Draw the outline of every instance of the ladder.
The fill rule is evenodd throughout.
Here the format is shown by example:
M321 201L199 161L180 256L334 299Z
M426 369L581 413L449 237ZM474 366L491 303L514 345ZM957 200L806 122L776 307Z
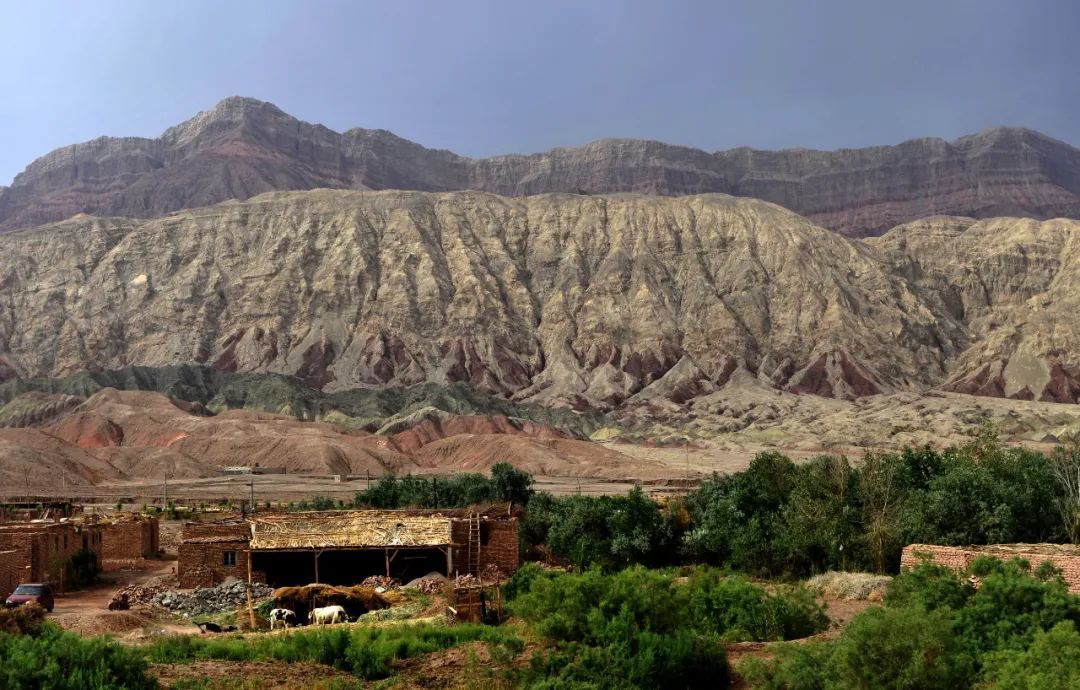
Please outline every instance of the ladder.
M467 567L470 574L476 575L480 575L480 558L481 538L480 517L478 513L474 513L468 517L469 526L468 557Z

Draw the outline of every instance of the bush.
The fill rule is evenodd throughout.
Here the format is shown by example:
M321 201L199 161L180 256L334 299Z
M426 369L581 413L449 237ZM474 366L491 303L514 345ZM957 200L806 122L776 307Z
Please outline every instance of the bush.
M63 631L52 623L44 623L36 635L20 635L0 634L0 687L24 690L152 690L157 688L157 681L146 674L147 664L137 651L124 647L103 637L85 638Z
M45 610L35 603L31 603L11 609L0 608L0 634L4 633L12 635L37 635L45 620Z
M95 582L99 574L99 563L96 553L87 549L82 549L71 556L65 565L67 581L70 587L75 589L87 586Z
M744 657L737 665L738 674L755 690L825 690L829 677L833 645L812 642L804 644L789 644L778 647L773 658L767 659L751 656Z
M945 566L927 561L922 561L912 568L906 569L893 579L887 590L885 600L890 607L919 607L930 611L940 607L955 609L962 608L975 590L969 582L963 580L955 573Z
M1045 688L1080 688L1080 634L1072 621L1063 621L1054 626L1050 631L1037 633L1028 649L1021 651L1014 650L999 652L990 656L986 665L985 679L991 687L1000 690L1041 690Z
M689 624L696 630L721 636L727 641L759 641L793 639L808 636L826 629L828 622L823 606L817 602L814 593L802 586L779 589L774 595L742 578L720 576L715 570L697 571L687 582Z
M1080 597L1069 594L1063 582L1057 578L1045 581L1033 577L1026 562L1019 560L1003 563L995 559L983 561L981 584L955 616L956 629L976 656L1003 649L1023 650L1031 645L1038 633L1047 631L1062 621L1080 622Z
M835 678L844 687L907 690L950 690L969 686L974 675L974 662L955 635L945 610L925 611L917 608L889 609L873 607L854 619L844 631L834 647L831 668Z

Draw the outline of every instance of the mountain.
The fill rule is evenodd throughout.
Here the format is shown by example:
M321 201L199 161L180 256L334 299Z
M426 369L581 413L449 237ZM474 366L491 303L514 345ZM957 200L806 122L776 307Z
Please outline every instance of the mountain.
M80 218L8 235L0 262L0 361L7 379L70 375L89 370L198 363L216 371L288 374L329 395L354 389L465 385L477 392L529 404L604 410L662 408L750 381L766 389L850 399L876 393L933 388L1065 402L1080 400L1080 350L1075 315L1080 276L1080 221L936 218L904 226L871 241L846 239L774 204L729 196L551 195L511 198L482 193L314 191L277 192L150 220ZM74 395L77 389L39 389Z
M1080 217L1080 151L1065 143L1025 129L995 128L951 142L922 138L897 145L827 152L802 149L767 151L741 148L713 153L645 140L608 140L536 154L470 159L445 151L428 149L383 130L352 129L342 133L297 120L271 104L233 96L155 139L105 137L59 149L31 163L9 188L0 188L0 232L63 220L80 213L145 219L232 199L244 200L268 191L326 189L480 190L513 197L556 192L602 194L625 192L676 196L718 192L779 203L821 225L851 236L879 235L895 225L933 215L1057 217Z

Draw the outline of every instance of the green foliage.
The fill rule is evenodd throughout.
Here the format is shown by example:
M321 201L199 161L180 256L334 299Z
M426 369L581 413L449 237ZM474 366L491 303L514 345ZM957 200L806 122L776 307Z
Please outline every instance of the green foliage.
M491 478L475 473L461 473L448 478L433 477L423 478L410 475L400 478L390 475L382 477L372 486L365 490L356 493L350 507L363 508L395 509L408 507L431 508L455 508L503 502L511 502L523 505L528 503L533 494L532 486L533 480L529 473L515 469L508 463L503 462L493 465Z
M715 570L699 570L690 576L687 586L689 623L694 629L718 635L729 641L754 640L779 640L805 637L825 629L829 623L823 606L817 602L814 594L803 586L780 588L774 594L741 578L723 576Z
M790 639L824 631L828 622L821 607L809 591L801 587L779 587L772 593L739 577L729 577L709 568L694 569L683 579L673 573L636 566L609 574L596 567L581 573L552 573L533 568L523 568L521 576L508 583L508 602L512 613L525 621L533 632L549 642L549 648L534 658L526 677L529 687L557 688L570 687L622 688L639 687L723 687L728 675L722 641Z
M1080 623L1080 597L1069 594L1063 582L1058 577L1044 582L1031 575L1029 566L1025 561L1014 560L1007 563L996 562L996 568L982 576L980 586L969 598L965 606L957 611L954 617L956 629L973 652L980 655L1003 649L1023 649L1028 647L1039 632L1048 630L1061 621Z
M1062 621L1048 631L1037 633L1026 650L1009 650L992 654L988 659L985 677L990 687L999 690L1042 690L1046 688L1080 688L1080 635L1075 624L1070 621Z
M836 643L832 652L832 682L840 687L909 690L950 690L969 686L974 676L974 661L953 632L946 610L926 611L916 608L883 608L873 607L853 620Z
M89 549L81 549L70 557L65 565L66 581L71 588L80 588L91 584L96 581L100 571L97 555Z
M83 638L75 634L63 631L52 623L45 623L35 635L13 635L0 633L0 687L25 690L152 690L157 688L157 682L146 674L147 665L139 653L102 637Z
M886 604L892 607L916 607L931 610L941 607L956 609L962 608L974 592L974 588L970 582L960 580L953 571L942 565L924 561L894 577L886 592Z
M1041 568L1034 573L1024 560L977 559L966 574L924 562L894 578L886 598L887 608L871 608L851 621L837 640L807 650L781 649L773 660L744 662L738 668L754 688L826 690L853 688L1073 688L1080 679L1080 597L1069 594L1054 568ZM968 582L973 576L980 580L977 589Z
M928 447L893 453L869 453L855 466L842 458L821 456L799 466L776 452L758 454L745 472L713 477L685 499L691 522L682 539L682 556L762 575L807 575L832 569L884 572L898 570L901 548L908 543L959 545L1016 541L1039 542L1063 540L1066 536L1061 517L1062 487L1048 458L1038 453L1000 445L993 429L984 429L968 445L939 452Z
M736 666L738 673L754 690L825 690L830 678L833 646L829 644L811 642L803 644L789 644L778 647L773 658L769 659L746 655Z
M582 568L598 565L610 571L635 564L661 565L674 560L676 543L673 523L658 504L636 487L625 496L609 496L591 497L578 495L556 498L542 493L531 501L520 535L526 546L542 544L550 555Z
M275 660L289 662L305 661L327 665L368 680L389 677L393 662L475 641L482 641L519 652L523 645L520 640L504 630L478 625L459 625L451 627L417 625L397 627L339 627L299 632L281 636L238 636L207 638L188 636L177 636L160 639L148 648L147 655L153 663L181 663L205 659L220 659L232 661L258 661Z

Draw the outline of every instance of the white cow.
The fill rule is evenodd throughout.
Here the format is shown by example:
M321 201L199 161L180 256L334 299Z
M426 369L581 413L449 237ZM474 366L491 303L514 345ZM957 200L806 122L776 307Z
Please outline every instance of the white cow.
M270 628L272 631L279 625L284 628L296 625L296 614L292 610L280 608L276 608L271 610L269 614Z
M342 623L347 621L346 613L343 607L339 605L334 605L313 609L309 615L309 623L322 625Z

